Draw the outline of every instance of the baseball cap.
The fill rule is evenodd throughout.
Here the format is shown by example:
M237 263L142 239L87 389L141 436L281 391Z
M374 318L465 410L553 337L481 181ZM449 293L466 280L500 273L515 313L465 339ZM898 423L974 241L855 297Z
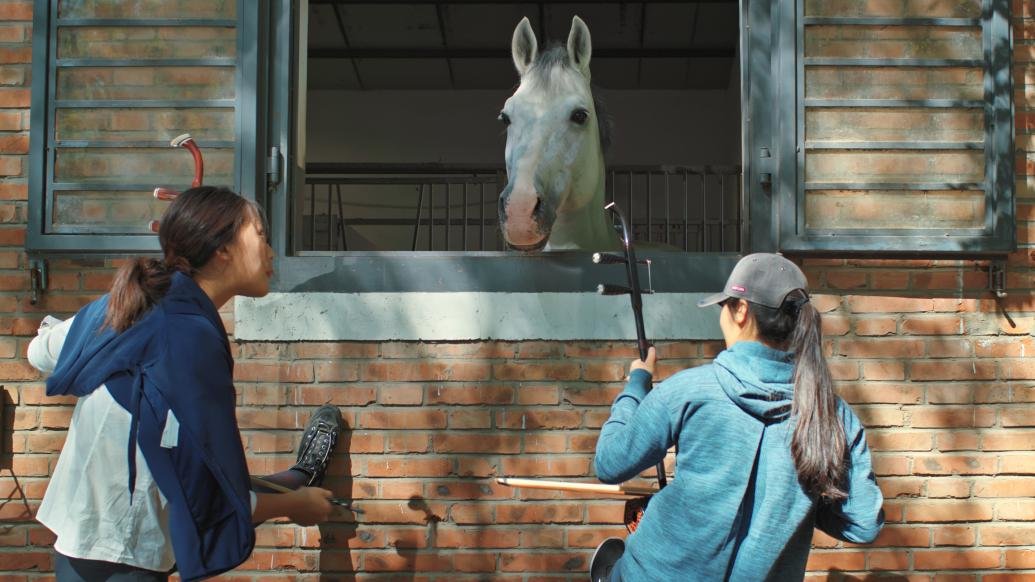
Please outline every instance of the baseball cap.
M728 298L738 298L772 308L780 308L788 294L799 289L805 291L807 287L807 279L799 267L786 258L778 254L764 253L754 253L746 256L739 260L730 275L723 291L709 296L697 302L698 308L716 304Z

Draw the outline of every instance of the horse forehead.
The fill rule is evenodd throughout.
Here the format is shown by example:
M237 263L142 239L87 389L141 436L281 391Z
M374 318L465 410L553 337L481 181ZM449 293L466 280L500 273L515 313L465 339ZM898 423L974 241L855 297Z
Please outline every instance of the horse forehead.
M592 93L588 84L582 74L575 70L565 66L555 65L547 71L533 72L523 77L520 84L513 97L520 101L538 104L547 104L564 103L571 100L586 100L588 105L592 105Z

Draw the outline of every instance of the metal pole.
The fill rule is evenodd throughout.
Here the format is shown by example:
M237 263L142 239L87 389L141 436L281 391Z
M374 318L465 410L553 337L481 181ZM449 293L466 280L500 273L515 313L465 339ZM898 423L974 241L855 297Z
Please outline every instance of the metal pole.
M684 206L683 210L684 246L684 251L689 251L688 213L688 208L689 204L688 191L687 170L683 167L682 174L683 198Z
M339 223L341 235L342 250L348 251L346 229L341 193L341 186L340 184L336 186L336 194L339 217ZM337 243L334 248L337 249Z
M416 207L416 215L414 221L414 225L411 249L412 251L416 251L421 214L424 196L424 185L422 184L417 185L418 195L418 199Z
M315 240L316 234L316 221L315 208L316 186L312 185L310 192L311 193L310 200L310 246L309 250L316 250Z

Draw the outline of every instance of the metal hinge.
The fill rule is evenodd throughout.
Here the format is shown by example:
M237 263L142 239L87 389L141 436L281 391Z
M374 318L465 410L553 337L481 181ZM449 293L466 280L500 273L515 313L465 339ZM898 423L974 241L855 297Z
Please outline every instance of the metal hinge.
M272 186L280 184L282 177L282 170L283 158L279 146L271 146L269 157L267 158L266 169L267 185Z
M46 259L30 259L29 264L30 286L30 304L37 305L43 292L47 288L48 282L48 267Z
M1006 287L1006 282L1007 266L1005 261L1001 260L992 260L989 265L989 287L996 299L1002 300L1007 296Z

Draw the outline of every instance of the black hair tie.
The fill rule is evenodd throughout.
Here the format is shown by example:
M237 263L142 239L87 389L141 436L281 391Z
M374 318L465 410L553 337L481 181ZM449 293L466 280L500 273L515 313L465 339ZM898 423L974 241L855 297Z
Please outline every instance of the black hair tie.
M802 296L786 300L784 304L784 307L787 312L795 316L799 314L802 307L806 304L810 302L810 297L806 294Z

